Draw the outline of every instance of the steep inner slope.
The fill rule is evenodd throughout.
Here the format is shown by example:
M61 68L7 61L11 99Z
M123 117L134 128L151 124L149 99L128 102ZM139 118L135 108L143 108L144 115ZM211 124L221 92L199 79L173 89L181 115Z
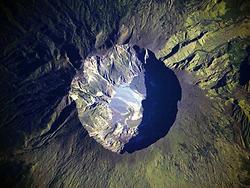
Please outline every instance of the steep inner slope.
M83 125L89 133L92 136L106 148L114 152L120 152L128 141L137 134L137 129L142 119L142 114L144 110L142 106L142 101L147 97L145 82L144 78L145 74L144 61L142 62L138 59L134 50L128 46L117 46L103 57L92 57L85 60L81 71L73 79L71 86L70 96L76 101L79 118Z
M157 60L155 56L151 51L142 49L136 46L130 47L126 45L112 47L109 53L102 57L94 56L86 59L83 63L82 68L74 78L71 85L70 96L76 103L79 119L89 134L106 148L117 153L127 151L131 152L146 147L153 143L158 139L165 136L175 119L177 111L177 102L181 97L181 91L179 83L173 72L164 65L161 61Z

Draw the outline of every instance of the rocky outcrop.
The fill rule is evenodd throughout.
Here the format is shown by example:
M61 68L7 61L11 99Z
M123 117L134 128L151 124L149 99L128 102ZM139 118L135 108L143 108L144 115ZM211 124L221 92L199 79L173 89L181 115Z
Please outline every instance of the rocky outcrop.
M88 132L90 136L94 138L106 148L114 152L121 153L126 151L131 153L149 146L165 135L173 124L177 113L177 103L181 98L181 88L178 80L174 72L167 68L162 61L157 60L154 54L149 50L140 49L138 46L131 47L128 45L116 46L103 56L93 56L86 59L83 63L82 68L73 79L69 95L76 103L79 118L83 126Z
M170 37L163 48L157 54L158 58L164 61L166 65L174 69L186 70L187 71L194 75L193 83L197 85L208 93L206 95L213 99L215 98L220 101L221 105L231 103L232 106L237 106L241 109L237 116L236 121L239 121L239 114L243 114L240 119L246 119L248 112L242 108L242 105L235 104L234 101L245 101L244 103L249 105L249 72L249 57L250 35L250 23L249 14L247 10L249 6L249 2L243 1L239 3L228 1L212 1L207 4L204 4L200 10L195 11L191 14L187 15L183 30ZM244 131L243 136L247 142L244 144L248 145L249 134ZM244 126L244 130L249 130L249 121L244 121Z
M228 2L222 1L218 2L212 1L209 4L205 5L202 9L187 16L183 31L179 32L174 35L166 42L165 47L158 52L158 57L165 61L167 66L178 69L184 69L195 75L197 80L196 83L202 88L207 90L210 97L214 97L219 94L221 96L228 92L231 92L239 82L240 63L247 57L247 48L250 44L249 40L250 34L249 30L250 22L247 16L247 12L242 11L248 8L248 3L245 2L235 7L235 10L226 8L231 4ZM234 22L234 18L229 16L233 11L237 11L242 14Z
M109 53L102 57L97 56L93 56L84 60L82 69L81 69L74 78L71 85L70 96L77 104L78 116L82 124L89 133L89 135L93 137L106 148L114 152L121 152L125 144L133 137L137 134L137 128L141 122L143 109L142 106L142 102L146 97L146 92L144 76L144 65L146 62L147 57L146 56L141 60L138 59L135 50L127 45L124 46L115 46Z

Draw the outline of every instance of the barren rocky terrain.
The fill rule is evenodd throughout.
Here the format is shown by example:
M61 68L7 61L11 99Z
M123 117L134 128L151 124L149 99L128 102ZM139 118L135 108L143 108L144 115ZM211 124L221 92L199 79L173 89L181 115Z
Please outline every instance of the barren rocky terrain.
M250 101L249 97L250 47L250 3L246 0L165 0L102 0L73 0L59 1L1 0L0 7L1 28L0 33L0 85L1 89L0 102L0 187L119 187L153 188L212 187L250 187ZM147 129L139 129L139 135L146 139L140 143L135 135L125 147L125 152L116 153L104 148L89 131L86 127L86 118L81 119L86 112L79 101L75 100L72 91L76 88L73 79L86 70L88 58L99 57L103 59L117 47L123 45L131 47L135 45L140 49L150 52L151 62L161 62L162 68L154 73L155 65L150 63L147 68L160 78L168 74L175 79L176 85L170 78L157 82L156 92L151 91L160 108L149 107L145 114L161 114L150 123L151 127ZM87 97L90 93L77 93L81 98ZM120 60L113 58L112 63L115 67ZM164 118L170 118L171 122L167 124ZM152 97L149 104L153 104Z

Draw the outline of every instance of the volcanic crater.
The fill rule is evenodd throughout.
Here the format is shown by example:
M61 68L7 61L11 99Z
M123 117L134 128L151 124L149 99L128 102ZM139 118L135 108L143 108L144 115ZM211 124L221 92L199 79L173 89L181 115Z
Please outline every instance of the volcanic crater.
M173 71L167 68L162 61L158 60L152 51L135 46L123 45L117 45L105 55L88 57L83 63L82 69L77 73L73 80L71 85L70 96L76 103L79 118L81 123L91 136L105 148L117 153L122 153L126 152L131 153L147 147L166 135L175 120L177 112L177 104L181 97L181 88L178 80Z

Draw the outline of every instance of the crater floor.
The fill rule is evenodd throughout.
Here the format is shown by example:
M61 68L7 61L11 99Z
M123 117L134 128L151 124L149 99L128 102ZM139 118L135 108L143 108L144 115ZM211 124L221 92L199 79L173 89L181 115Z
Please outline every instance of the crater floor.
M180 98L180 87L178 81L173 72L166 68L164 64L155 57L152 51L141 49L136 46L132 47L125 45L119 46L117 45L106 55L102 57L94 56L86 59L81 70L72 81L70 95L77 105L79 119L90 135L107 149L117 153L132 152L146 147L152 144L165 135L174 121L177 111L177 102ZM168 113L164 114L162 113L168 109ZM174 88L178 88L176 93Z

